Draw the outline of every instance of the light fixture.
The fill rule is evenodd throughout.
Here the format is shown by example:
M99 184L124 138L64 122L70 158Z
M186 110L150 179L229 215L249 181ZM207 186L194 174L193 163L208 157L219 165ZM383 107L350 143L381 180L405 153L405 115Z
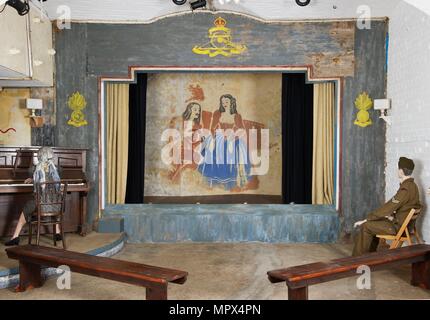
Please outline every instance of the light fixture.
M30 126L33 128L38 128L43 126L44 120L42 116L37 116L35 112L35 110L42 110L43 106L43 100L41 99L26 99L26 108L30 110L31 110L30 121Z
M310 4L311 0L296 0L296 4L300 6L306 6Z
M17 11L19 15L23 16L27 14L30 10L30 7L27 0L24 0L24 2L20 0L8 0L7 2L6 0L6 5L8 5L12 7Z
M173 3L177 5L181 5L185 4L187 0L173 0Z
M49 54L47 55L54 56L56 54L56 50L52 48L50 49L48 49L47 53Z
M206 0L197 0L195 1L190 3L190 5L193 11L194 10L200 8L205 7L207 3Z
M383 119L390 127L391 123L391 117L387 115L387 112L390 108L391 110L391 100L389 99L375 99L374 102L374 109L380 111L380 119Z

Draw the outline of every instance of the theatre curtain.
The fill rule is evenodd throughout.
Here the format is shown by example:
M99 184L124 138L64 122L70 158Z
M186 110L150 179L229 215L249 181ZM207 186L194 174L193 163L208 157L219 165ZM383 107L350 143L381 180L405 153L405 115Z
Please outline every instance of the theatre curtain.
M137 82L133 84L130 84L129 93L129 138L127 188L125 202L128 203L144 203L144 187L145 149L146 113L147 74L139 74L137 76Z
M282 85L282 101L283 159L283 175L282 180L283 202L288 204L293 202L297 204L312 204L312 172L313 150L313 85L306 83L305 74L283 74Z
M129 84L107 83L106 94L107 122L107 181L108 186L107 201L111 204L124 204L125 202L127 177L128 157L129 127Z
M313 162L312 195L312 204L333 204L334 182L334 144L335 90L334 83L319 83L314 85L314 104L313 111L314 115L313 130Z

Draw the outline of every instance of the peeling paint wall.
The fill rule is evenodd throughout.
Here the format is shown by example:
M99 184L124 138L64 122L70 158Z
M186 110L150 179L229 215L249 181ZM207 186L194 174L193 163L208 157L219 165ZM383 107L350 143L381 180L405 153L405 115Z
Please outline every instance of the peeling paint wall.
M0 145L23 146L27 146L31 145L31 131L29 115L30 115L30 111L26 107L26 99L30 98L30 89L4 89L0 94Z

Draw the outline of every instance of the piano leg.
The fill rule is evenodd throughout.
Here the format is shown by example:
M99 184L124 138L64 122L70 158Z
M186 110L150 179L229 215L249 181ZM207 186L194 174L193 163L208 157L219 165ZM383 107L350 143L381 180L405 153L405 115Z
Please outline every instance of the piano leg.
M80 235L84 237L87 233L87 225L86 221L87 217L87 194L86 192L82 192L80 196L81 220L80 218L81 226Z

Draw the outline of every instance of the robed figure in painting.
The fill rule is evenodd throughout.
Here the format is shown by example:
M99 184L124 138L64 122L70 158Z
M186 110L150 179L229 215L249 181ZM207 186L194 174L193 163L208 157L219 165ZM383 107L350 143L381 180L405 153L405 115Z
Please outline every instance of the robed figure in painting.
M211 135L204 140L202 144L202 155L204 158L203 162L199 165L198 170L205 178L210 187L218 185L224 186L225 190L236 191L240 191L247 184L251 177L250 176L251 167L248 153L246 132L242 117L237 110L236 98L229 94L225 94L220 97L220 105L218 110L213 113L211 127Z
M182 115L182 128L185 130L190 130L189 135L185 135L183 131L183 141L181 141L181 164L174 165L174 169L172 171L170 175L171 180L175 180L179 177L181 172L185 169L189 168L194 170L197 168L197 164L200 160L200 157L196 158L196 156L199 154L193 151L200 145L201 141L193 141L193 135L195 135L197 131L203 129L202 118L202 110L201 105L195 102L190 102L187 106L185 110ZM185 155L190 155L192 159L188 159L190 163L185 162Z

